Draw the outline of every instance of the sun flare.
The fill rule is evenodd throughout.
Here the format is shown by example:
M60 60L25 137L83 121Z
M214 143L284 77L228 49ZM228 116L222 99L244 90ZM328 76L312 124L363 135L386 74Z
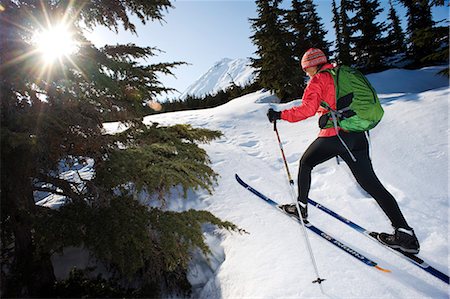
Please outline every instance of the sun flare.
M35 33L33 40L37 48L37 50L42 56L46 64L51 64L57 60L61 60L63 58L67 58L77 50L77 44L73 38L73 34L70 30L69 27L63 24L61 24L45 29L41 30Z

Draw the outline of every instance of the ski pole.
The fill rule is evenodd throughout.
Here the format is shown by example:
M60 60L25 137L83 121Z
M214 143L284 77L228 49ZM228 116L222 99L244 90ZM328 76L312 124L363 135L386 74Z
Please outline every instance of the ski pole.
M317 278L317 279L311 282L318 283L322 293L325 294L321 284L325 279L320 278L317 266L312 249L306 230L305 225L305 221L302 216L299 205L296 195L295 191L294 182L291 176L286 158L284 152L280 136L278 132L276 124L276 120L274 120L274 130L276 134L279 145L284 163L288 177L290 188L290 192L293 200L295 204L301 221L301 225L309 253Z
M294 185L294 182L290 173L286 158L284 152L282 144L277 128L276 124L276 120L274 120L274 130L276 133L277 138L281 152L285 167L290 185Z

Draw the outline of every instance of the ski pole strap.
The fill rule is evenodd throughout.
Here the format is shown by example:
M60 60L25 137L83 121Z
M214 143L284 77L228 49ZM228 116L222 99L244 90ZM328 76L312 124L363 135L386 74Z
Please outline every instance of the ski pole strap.
M372 152L372 147L370 135L369 131L365 131L365 135L367 140L368 140L369 155L369 159L372 160L371 158Z
M345 107L341 109L336 109L336 110L332 108L331 107L327 102L323 101L322 101L320 105L323 108L327 110L332 114L334 113L334 114L339 120L347 118L352 116L355 114L351 109L349 106Z
M331 108L329 104L324 101L322 101L320 105L324 108L329 110L332 119L333 127L335 128L336 134L338 138L346 150L349 154L353 162L356 162L356 159L350 150L345 142L342 138L339 133L338 123L338 119L342 117L343 116L343 112L350 110L351 109L347 107L343 109L339 110L335 110Z
M349 154L353 162L356 162L356 159L347 145L340 135L337 123L337 118L333 111L332 110L331 114L333 121L333 122L337 136L344 147Z

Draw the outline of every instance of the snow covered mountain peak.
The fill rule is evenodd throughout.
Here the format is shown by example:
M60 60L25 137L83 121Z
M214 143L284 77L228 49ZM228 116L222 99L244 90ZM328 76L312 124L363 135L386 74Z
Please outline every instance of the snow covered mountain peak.
M200 97L210 94L215 94L230 87L233 83L239 86L244 86L252 83L255 78L254 68L250 66L250 59L246 58L231 59L229 58L224 58L219 61L197 80L192 84L181 94L180 98L184 99L189 95Z

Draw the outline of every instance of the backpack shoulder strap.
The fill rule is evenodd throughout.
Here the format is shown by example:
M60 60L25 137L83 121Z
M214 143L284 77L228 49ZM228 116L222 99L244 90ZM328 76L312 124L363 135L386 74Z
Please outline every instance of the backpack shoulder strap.
M330 73L333 77L334 79L337 74L340 67L341 66L337 66L335 67L321 70L317 73L321 73L325 72Z
M329 73L332 77L334 81L335 89L336 100L337 102L338 88L338 80L340 68L340 66L339 65L332 68L324 69L325 70L320 70L319 73L324 72L325 72ZM321 102L321 106L326 109L330 111L331 110L333 110L326 102L322 100Z

